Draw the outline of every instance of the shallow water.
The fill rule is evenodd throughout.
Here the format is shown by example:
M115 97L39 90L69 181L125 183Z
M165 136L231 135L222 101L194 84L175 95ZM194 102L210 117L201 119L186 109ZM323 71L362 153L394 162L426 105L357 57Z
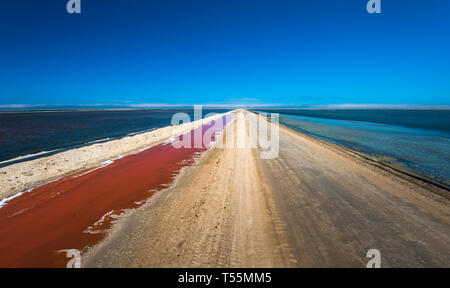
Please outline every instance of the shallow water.
M345 111L311 111L294 111L290 114L280 114L280 123L295 130L356 150L377 158L388 164L393 164L423 176L446 186L450 186L450 132L448 118L449 120L450 111L385 111L381 110L357 111L347 110L347 118ZM300 114L314 115L315 112L319 117L304 116ZM334 112L337 119L331 119ZM394 120L389 124L389 117ZM366 121L369 119L376 122Z

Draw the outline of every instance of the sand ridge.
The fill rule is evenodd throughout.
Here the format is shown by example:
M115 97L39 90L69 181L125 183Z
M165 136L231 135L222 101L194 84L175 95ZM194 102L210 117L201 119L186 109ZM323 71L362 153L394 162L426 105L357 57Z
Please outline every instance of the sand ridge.
M281 220L270 190L259 177L256 155L248 143L243 148L213 148L203 154L196 165L183 168L172 187L158 192L145 205L119 220L105 240L88 251L82 260L82 265L88 267L296 267L296 262L287 240L285 225ZM248 128L244 119L244 111L238 110L235 114L235 122L225 127L234 131L224 133L224 137L233 137L241 133L248 135Z
M266 160L258 159L259 149L209 149L199 160L198 164L184 168L170 188L158 192L143 206L124 217L113 227L108 237L91 249L83 256L82 265L86 267L360 267L365 267L368 260L366 254L369 249L380 249L382 257L382 267L448 267L450 255L447 251L450 240L448 200L410 177L391 172L336 146L329 145L280 125L280 152L278 158ZM245 130L256 129L254 121L248 121ZM239 123L243 113L248 111L238 111L234 122ZM236 132L242 131L244 125L238 126Z

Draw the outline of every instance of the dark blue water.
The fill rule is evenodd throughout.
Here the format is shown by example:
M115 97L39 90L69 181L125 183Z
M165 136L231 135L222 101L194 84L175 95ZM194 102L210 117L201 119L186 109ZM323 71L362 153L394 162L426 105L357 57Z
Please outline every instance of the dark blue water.
M193 109L157 109L155 110L133 110L111 111L64 111L42 112L0 112L0 162L17 157L47 151L72 148L92 142L104 139L119 138L134 133L147 131L170 125L172 116L178 112L184 112L190 115L193 121ZM204 109L203 115L213 112L222 113L227 110L211 109Z
M450 111L384 110L273 110L269 112L280 112L280 123L298 131L359 151L376 158L389 165L399 166L448 187L450 186Z

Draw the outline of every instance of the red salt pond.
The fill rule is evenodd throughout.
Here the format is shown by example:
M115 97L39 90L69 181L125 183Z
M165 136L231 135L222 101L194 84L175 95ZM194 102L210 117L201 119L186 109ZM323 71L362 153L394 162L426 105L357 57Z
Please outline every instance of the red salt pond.
M114 161L106 166L81 172L44 185L7 202L6 206L0 208L0 267L65 267L70 259L66 257L66 250L71 249L82 250L97 243L106 235L106 231L111 225L113 220L127 209L139 207L157 191L168 186L183 166L192 164L199 153L207 149L208 143L204 143L200 148L181 148L177 149L170 143L164 143L152 147L139 153L130 155ZM214 121L194 131L203 135L212 131L219 132L221 125L214 125ZM196 132L191 132L181 136L179 140L189 136L192 147L194 142L192 135ZM231 117L223 117L219 120L225 125ZM214 133L210 140L214 140Z

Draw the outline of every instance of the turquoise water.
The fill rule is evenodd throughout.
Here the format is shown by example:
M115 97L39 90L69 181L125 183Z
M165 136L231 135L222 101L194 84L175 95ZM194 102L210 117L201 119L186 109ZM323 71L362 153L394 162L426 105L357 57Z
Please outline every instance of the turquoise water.
M295 130L362 152L373 157L377 157L387 164L395 164L415 173L448 187L450 186L450 123L449 119L450 111L394 111L370 110L370 112L358 110L350 111L349 116L345 118L345 112L335 110L337 119L332 119L333 111L317 111L318 117L299 115L291 115L303 113L294 110L292 114L280 113L280 123ZM393 124L389 124L389 119L386 115L392 116ZM314 111L310 110L303 114L314 115ZM372 119L372 122L361 120ZM354 117L359 113L360 117ZM406 117L402 122L402 116ZM378 112L379 118L375 117ZM374 122L378 119L383 120ZM269 112L277 112L273 110Z
M446 131L450 133L450 110L400 110L378 109L293 109L265 109L262 111L279 113L281 114L303 116L318 118L341 120L363 121L364 122L385 124L397 126L423 129L428 130L433 130Z

